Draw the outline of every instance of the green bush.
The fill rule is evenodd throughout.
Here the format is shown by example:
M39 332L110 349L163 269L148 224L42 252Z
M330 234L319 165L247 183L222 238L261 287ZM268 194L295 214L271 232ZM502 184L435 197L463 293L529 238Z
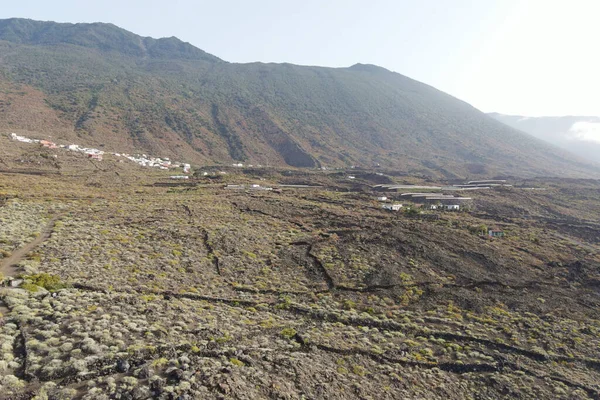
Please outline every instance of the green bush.
M409 215L410 216L418 215L419 214L419 210L417 208L413 208L411 207L409 208L405 208L404 210L405 214Z
M31 286L41 287L49 291L55 291L66 287L66 285L60 281L60 277L57 275L52 275L45 273L39 273L41 274L27 275L22 277L26 282L20 287L33 292L38 291Z
M241 367L245 365L244 363L236 358L230 358L229 361L234 365L238 367Z
M24 283L20 285L20 288L27 290L27 291L35 293L36 292L39 290L39 286L36 285L31 283Z
M296 334L297 333L295 329L290 327L291 328L286 328L281 331L281 335L285 337L290 338L294 337Z

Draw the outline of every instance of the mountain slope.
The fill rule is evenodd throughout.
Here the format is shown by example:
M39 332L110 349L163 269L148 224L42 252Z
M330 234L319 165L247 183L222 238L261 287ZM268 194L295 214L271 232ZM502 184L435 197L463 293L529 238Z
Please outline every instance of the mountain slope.
M600 164L600 117L571 116L555 117L529 117L499 114L500 113L490 113L489 115L501 122L553 144L581 157Z
M183 157L197 163L228 163L239 161L251 163L303 167L365 165L379 164L388 169L450 177L487 176L502 174L539 175L598 176L598 170L560 150L499 123L465 103L417 81L375 66L358 64L349 68L306 67L287 64L235 64L225 62L177 39L157 39L143 38L109 24L62 24L14 19L0 21L0 127L4 131L24 130L62 140L71 140L121 151L144 151L159 155Z
M0 20L0 39L17 44L45 46L64 44L76 45L103 51L114 51L132 56L157 59L169 59L173 57L194 60L221 61L217 58L199 49L174 37L158 39L139 36L110 24L100 23L86 24L82 23L76 24L61 24L13 18L14 19Z

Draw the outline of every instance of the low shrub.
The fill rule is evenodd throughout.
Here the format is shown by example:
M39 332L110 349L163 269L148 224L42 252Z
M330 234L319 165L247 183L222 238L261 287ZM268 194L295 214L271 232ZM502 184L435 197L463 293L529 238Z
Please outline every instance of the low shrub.
M35 288L34 290L33 286L41 287L49 291L56 291L66 287L66 284L60 281L60 277L57 275L52 275L45 273L39 273L41 274L26 275L21 277L27 282L20 286L27 290L35 292L39 289Z

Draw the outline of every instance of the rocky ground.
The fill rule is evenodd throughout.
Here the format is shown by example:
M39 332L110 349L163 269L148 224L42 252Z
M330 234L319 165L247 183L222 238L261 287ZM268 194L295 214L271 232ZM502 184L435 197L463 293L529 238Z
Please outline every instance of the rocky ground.
M165 174L109 164L76 169L66 162L57 174L35 175L37 164L0 173L0 260L2 270L26 279L20 288L2 288L0 335L0 399L148 399L272 398L283 399L501 399L595 399L600 397L600 295L600 228L598 224L600 182L555 180L515 181L515 187L476 192L468 211L439 214L439 219L382 210L370 186L383 176L366 173L350 183L344 173L241 171L169 185ZM255 183L266 185L315 183L319 188L285 188L278 192L223 190L223 183ZM41 235L44 240L10 265L3 261ZM483 226L504 229L505 237L492 240L478 235ZM385 180L406 183L405 179L386 175Z

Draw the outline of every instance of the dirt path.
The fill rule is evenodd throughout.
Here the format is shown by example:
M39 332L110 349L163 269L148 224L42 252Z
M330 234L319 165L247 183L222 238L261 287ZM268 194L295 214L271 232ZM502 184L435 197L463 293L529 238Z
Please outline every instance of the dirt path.
M54 228L57 221L62 215L62 214L53 217L39 236L19 249L15 251L7 258L3 259L0 263L0 272L6 277L10 276L13 277L17 274L17 268L16 266L22 259L26 255L43 242L49 238ZM9 311L9 310L0 298L0 315L6 315ZM6 290L10 290L10 288L1 288L0 293Z
M0 272L5 276L14 276L17 271L16 265L22 260L22 258L40 244L49 238L57 221L62 215L54 216L39 236L19 249L15 251L7 258L3 259L0 263Z

